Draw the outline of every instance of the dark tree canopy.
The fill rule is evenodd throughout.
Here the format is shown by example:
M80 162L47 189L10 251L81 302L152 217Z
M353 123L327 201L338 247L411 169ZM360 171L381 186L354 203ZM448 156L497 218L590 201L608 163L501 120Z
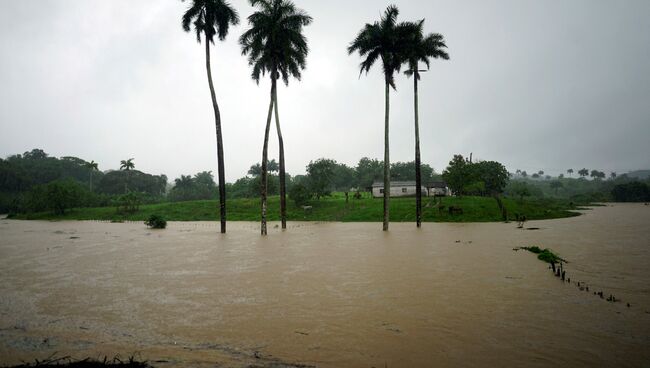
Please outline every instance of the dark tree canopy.
M361 57L365 58L360 65L360 74L368 73L377 60L381 60L382 68L385 80L391 87L396 88L394 79L394 75L400 71L402 66L406 61L407 47L409 38L413 34L416 24L407 22L401 23L397 23L397 18L399 11L395 5L391 5L386 10L379 21L370 24L366 24L349 46L348 53L351 54L358 52Z
M226 37L229 31L230 26L239 24L239 18L238 14L228 1L222 0L188 0L192 3L182 17L182 27L186 32L190 32L193 26L197 38L197 42L201 42L203 34L208 42L214 43L214 36L217 35L219 39L223 41Z
M440 58L445 60L449 60L449 54L442 49L447 47L444 41L444 37L440 34L434 33L424 36L423 28L424 26L424 19L418 22L410 25L412 31L409 38L405 52L406 63L408 64L408 69L404 72L408 76L414 76L418 81L420 77L419 63L423 63L430 70L430 59L435 59Z
M288 85L290 76L301 80L301 71L306 68L306 58L309 51L306 38L303 34L303 27L307 26L312 23L312 18L304 11L297 8L291 0L250 0L250 4L259 9L248 18L251 28L240 37L240 43L242 47L242 55L248 55L248 61L252 69L252 79L259 83L260 78L268 73L274 81L281 78Z

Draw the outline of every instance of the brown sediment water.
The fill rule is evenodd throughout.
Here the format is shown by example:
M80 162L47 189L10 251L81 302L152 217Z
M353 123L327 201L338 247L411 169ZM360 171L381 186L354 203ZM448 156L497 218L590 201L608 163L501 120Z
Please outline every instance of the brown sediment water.
M517 230L516 224L425 224L417 231L414 224L392 224L390 233L381 232L381 224L293 223L285 233L271 225L268 238L258 236L258 223L230 223L228 235L218 235L218 223L171 223L166 231L147 230L142 224L117 224L90 222L31 222L0 220L0 366L45 358L51 354L80 358L135 355L160 367L190 366L277 367L309 366L326 367L546 367L552 365L576 367L647 367L650 355L650 208L642 205L615 205L587 210L582 217L527 223L534 231ZM512 248L533 245L551 249L570 262L564 267L573 284L560 282L534 254ZM624 302L610 303L592 294L601 291ZM581 291L574 283L586 283L590 291Z

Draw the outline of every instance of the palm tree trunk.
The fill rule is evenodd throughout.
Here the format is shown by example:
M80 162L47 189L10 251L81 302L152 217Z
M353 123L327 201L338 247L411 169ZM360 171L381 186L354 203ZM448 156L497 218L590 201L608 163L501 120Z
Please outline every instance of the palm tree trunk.
M413 75L414 83L414 100L415 122L415 164L416 188L416 222L417 228L421 228L422 216L422 194L421 189L422 185L421 170L421 154L420 149L419 126L419 117L418 94L418 75L416 70Z
M269 109L268 114L265 132L262 157L261 170L261 210L262 214L261 225L261 235L267 235L267 200L268 178L268 145L271 121L273 111L274 99L276 88L276 79L272 76L272 84Z
M390 186L390 172L389 137L389 117L390 107L389 109L390 101L390 85L388 81L386 81L385 94L385 141L384 170L384 193L383 200L384 198L383 209L384 213L383 220L383 231L387 231L389 230Z
M215 117L216 134L217 142L218 170L219 189L220 211L221 234L226 233L226 202L225 177L224 158L222 134L220 113L216 98L214 87L211 74L210 53L209 41L206 38L206 66L209 85Z
M90 177L89 182L90 180L89 186L90 188L90 192L92 192L92 170L90 173Z
M282 229L285 230L287 226L286 225L286 178L284 150L284 145L283 138L280 126L278 106L277 91L277 86L274 91L273 99L275 108L275 120L279 143L279 156L280 194L281 216Z

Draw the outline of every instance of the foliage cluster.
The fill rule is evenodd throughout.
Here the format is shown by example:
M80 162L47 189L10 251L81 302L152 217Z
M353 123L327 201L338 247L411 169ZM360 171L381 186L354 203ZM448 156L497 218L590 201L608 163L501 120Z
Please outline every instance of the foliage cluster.
M465 158L461 155L455 155L442 175L445 180L452 191L458 195L476 195L483 196L499 194L503 192L509 180L509 174L505 167L500 163L493 161L485 161L473 162ZM525 192L521 192L519 196L525 195Z
M157 214L153 214L145 221L145 225L153 229L165 229L167 226L167 221L161 216Z

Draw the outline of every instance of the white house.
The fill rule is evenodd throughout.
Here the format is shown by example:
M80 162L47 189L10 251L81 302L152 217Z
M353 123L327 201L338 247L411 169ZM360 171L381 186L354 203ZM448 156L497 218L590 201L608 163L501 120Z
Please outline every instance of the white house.
M417 188L415 181L391 181L390 196L393 197L401 197L416 196ZM421 192L423 196L446 196L451 193L445 182L433 182L421 186ZM375 182L372 186L372 193L374 198L381 198L384 194L384 187L383 182Z

